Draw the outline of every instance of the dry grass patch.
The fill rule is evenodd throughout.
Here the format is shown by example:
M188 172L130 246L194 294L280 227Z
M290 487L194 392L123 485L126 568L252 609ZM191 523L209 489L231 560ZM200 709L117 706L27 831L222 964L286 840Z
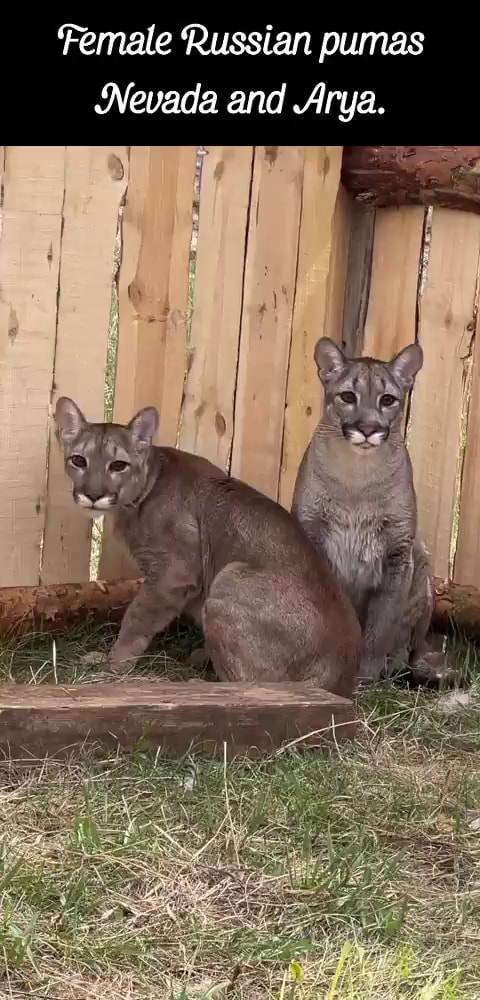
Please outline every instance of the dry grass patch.
M0 767L0 953L3 957L2 997L94 998L180 1000L221 997L248 1000L366 1000L370 998L436 1000L480 999L480 717L475 705L446 713L440 694L402 691L384 684L358 698L364 724L356 743L302 752L291 750L257 762L239 759L228 764L199 756L174 759L143 753L100 757L86 754L68 762L4 761ZM18 679L80 680L77 655L109 637L102 633L58 642L54 658L49 643L28 642L5 647L0 661L5 675ZM182 658L196 637L178 628L145 661L144 668L182 676Z

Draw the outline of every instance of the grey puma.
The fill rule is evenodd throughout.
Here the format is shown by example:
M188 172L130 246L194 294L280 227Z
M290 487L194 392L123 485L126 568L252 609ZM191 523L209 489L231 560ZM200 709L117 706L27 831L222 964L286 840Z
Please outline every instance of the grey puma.
M152 446L152 439L157 429L158 415L154 407L141 410L127 426L87 422L75 402L63 397L57 403L55 419L57 433L64 450L65 470L73 483L73 500L93 516L111 512L117 533L126 541L145 578L141 591L128 608L109 658L112 670L130 669L153 637L183 612L202 624L207 650L218 678L231 681L309 681L339 695L350 696L356 681L361 649L361 633L351 602L343 595L325 559L317 555L290 514L274 502L203 459L172 448Z
M413 344L404 349L388 363L370 358L349 360L333 341L324 337L317 342L314 354L319 376L325 390L324 412L299 468L293 497L292 512L317 550L325 554L339 581L355 607L364 634L360 679L379 679L387 659L414 665L422 659L433 607L433 589L428 554L418 535L416 500L410 459L402 437L401 426L405 400L423 363L423 354L419 345Z

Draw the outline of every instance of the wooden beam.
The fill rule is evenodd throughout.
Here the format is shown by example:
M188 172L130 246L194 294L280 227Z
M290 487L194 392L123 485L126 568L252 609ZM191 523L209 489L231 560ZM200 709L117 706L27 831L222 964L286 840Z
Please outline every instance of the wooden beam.
M297 741L301 744L319 743L322 738L335 736L337 740L352 736L355 730L353 702L320 690L294 683L257 686L231 683L140 681L127 681L65 686L0 684L0 746L14 756L30 754L43 758L46 754L70 753L87 742L127 748L154 746L175 753L185 753L195 748L210 752L227 744L229 754L253 751L272 751L286 742Z
M446 633L455 630L468 639L480 640L480 589L473 586L462 585L434 578L434 585L435 603L433 619L433 626L436 631Z
M36 587L12 587L0 589L0 635L33 633L39 631L58 633L86 622L119 621L139 588L139 580L119 580L106 583L98 581L75 584L44 585Z
M116 622L120 621L127 607L138 591L142 580L120 580L108 582L98 581L81 583L30 587L0 588L0 636L31 633L42 631L54 634L59 634L80 624L109 621ZM440 631L448 631L450 627L455 627L470 638L480 639L480 589L472 586L462 586L457 583L447 583L439 578L434 578L436 600L433 619L433 629Z
M430 204L480 213L480 146L345 146L342 173L342 182L355 198L367 205L378 206L416 204Z

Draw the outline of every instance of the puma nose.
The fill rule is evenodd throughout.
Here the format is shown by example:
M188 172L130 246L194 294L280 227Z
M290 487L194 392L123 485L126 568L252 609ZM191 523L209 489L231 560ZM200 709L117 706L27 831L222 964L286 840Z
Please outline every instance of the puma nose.
M383 427L377 423L365 423L359 422L357 425L358 430L368 439L372 435L377 432L383 432Z
M85 493L85 496L90 500L92 504L95 504L100 498L104 496L103 490L102 492L93 492Z

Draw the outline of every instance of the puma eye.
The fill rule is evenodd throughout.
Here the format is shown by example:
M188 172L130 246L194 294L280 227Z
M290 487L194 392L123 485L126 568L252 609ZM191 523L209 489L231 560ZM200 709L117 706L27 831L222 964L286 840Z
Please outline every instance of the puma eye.
M344 403L348 404L352 404L356 403L356 394L350 391L346 391L341 393L340 394L340 398Z
M126 461L116 460L110 464L110 471L119 473L123 472L127 469L129 465Z
M79 469L83 469L87 467L87 463L86 459L82 456L77 454L73 454L75 455L70 456L69 460L70 464Z
M380 399L380 405L383 407L390 407L397 402L396 397L390 394L383 394Z

